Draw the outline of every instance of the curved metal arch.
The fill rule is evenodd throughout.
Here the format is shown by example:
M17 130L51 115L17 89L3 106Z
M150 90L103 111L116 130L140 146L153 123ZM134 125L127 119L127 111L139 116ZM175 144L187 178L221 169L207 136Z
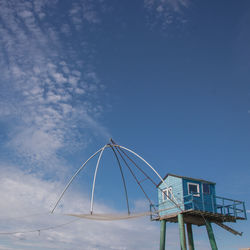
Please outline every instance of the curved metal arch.
M91 159L100 152L103 148L101 148L88 158L87 161L85 161L83 165L77 170L68 183L61 194L55 205L51 211L51 213L53 213L61 199L68 188L72 182L79 173L84 167L90 159Z
M99 166L100 160L105 149L105 148L109 146L107 143L101 150L100 154L98 158L96 166L93 180L92 189L91 199L90 210L91 215L93 212L93 206L94 196L95 186L96 178Z
M133 151L123 146L121 146L116 144L112 146L116 147L121 148L128 151L129 152L135 155L136 156L149 166L153 171L166 186L167 187L169 186L166 183L157 171L143 158L139 155ZM174 200L170 197L168 197L172 203L174 203L176 207L182 211L183 211L180 207L177 201L174 196L171 196L175 199Z
M107 147L111 147L111 145L110 144L106 144L106 145L97 151L87 159L84 163L76 172L72 177L64 189L56 203L51 212L52 213L53 213L63 196L66 191L75 178L88 162L91 159L95 156L100 152L101 152L98 158L98 160L96 166L94 177L92 188L91 203L90 212L93 213L93 208L94 194L96 177L99 166L100 160L102 156L103 152ZM168 186L157 171L143 158L139 155L133 151L123 146L117 145L118 144L113 144L112 147L117 147L128 151L136 156L149 166L153 171L166 186L167 188ZM182 211L181 207L180 206L177 202L174 196L173 195L171 196L175 199L174 200L170 197L167 198L169 198L171 202L173 202L176 207Z

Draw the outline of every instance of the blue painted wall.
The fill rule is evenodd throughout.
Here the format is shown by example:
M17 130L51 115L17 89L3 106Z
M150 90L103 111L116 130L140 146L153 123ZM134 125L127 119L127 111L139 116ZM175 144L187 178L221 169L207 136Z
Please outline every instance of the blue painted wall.
M176 213L180 211L177 207L175 207L174 203L169 200L163 201L162 192L166 187L172 187L172 191L174 196L180 205L181 209L186 210L192 209L205 211L212 212L216 212L215 188L215 184L211 183L203 182L199 180L195 180L184 177L179 177L168 175L166 179L165 178L165 183L161 183L158 188L158 198L159 210L166 209L166 210L159 213L160 216L162 216L173 213ZM199 196L191 196L188 192L188 183L194 183L199 185ZM210 194L204 194L202 186L203 183L208 183L210 190ZM188 201L192 201L189 204Z
M185 199L184 197L184 202L185 202L192 197L189 196L188 189L188 183L194 183L199 185L199 196L193 196L193 204L186 204L185 206L185 210L191 209L192 208L195 210L199 210L211 212L216 212L215 195L215 184L206 183L209 185L210 193L211 194L204 194L203 191L202 184L207 182L205 182L199 181L187 179L188 178L183 178L183 192Z
M165 180L166 183L168 187L172 187L172 191L174 196L178 202L179 203L183 203L183 183L181 178L176 177L172 176L168 176ZM159 210L165 209L169 209L168 210L160 212L160 216L167 215L165 214L175 213L181 211L176 207L175 207L174 203L169 200L165 200L163 203L162 196L162 191L160 191L160 189L164 190L166 187L165 183L161 183L158 189L158 196L159 206ZM181 205L181 208L184 209L184 205Z

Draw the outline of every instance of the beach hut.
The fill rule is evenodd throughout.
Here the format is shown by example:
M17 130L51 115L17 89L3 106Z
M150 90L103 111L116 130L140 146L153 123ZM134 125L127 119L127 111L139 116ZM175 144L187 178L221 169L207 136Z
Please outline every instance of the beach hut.
M152 220L156 220L161 222L160 250L165 250L166 222L176 222L179 224L180 240L181 249L186 250L187 249L185 229L184 225L186 224L187 235L188 239L188 245L190 250L194 250L194 243L193 238L192 225L202 226L206 226L207 231L211 247L212 250L218 250L211 223L214 223L226 230L236 235L243 235L240 233L223 223L228 222L235 222L238 220L247 220L245 205L243 201L234 200L230 198L221 197L216 195L216 183L207 180L195 178L172 174L167 174L157 186L158 196L158 205L151 205L151 210L157 208L158 213L151 217Z

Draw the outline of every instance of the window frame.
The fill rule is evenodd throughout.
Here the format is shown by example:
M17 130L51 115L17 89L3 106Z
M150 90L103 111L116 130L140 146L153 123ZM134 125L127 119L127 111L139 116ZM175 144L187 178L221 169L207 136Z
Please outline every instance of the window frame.
M188 187L188 194L192 194L193 196L200 197L200 185L197 183L189 182L187 183ZM197 193L191 193L190 190L190 185L196 186L197 188Z
M165 188L162 190L162 202L164 202L168 200L171 200L172 198L173 190L174 189L170 186L171 187ZM170 196L171 198L171 199L169 198ZM171 193L170 191L171 189Z

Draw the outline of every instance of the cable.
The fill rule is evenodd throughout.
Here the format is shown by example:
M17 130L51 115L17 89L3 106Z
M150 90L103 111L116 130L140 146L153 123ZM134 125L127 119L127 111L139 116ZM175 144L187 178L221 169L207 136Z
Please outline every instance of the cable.
M71 224L81 219L79 218L77 219L75 219L70 221L66 223L60 224L53 226L41 228L36 229L32 230L22 231L6 232L0 232L0 235L12 235L20 233L29 233L38 232L40 234L41 231L45 231L61 227Z
M2 219L8 220L12 220L21 219L28 218L41 215L49 215L50 213L50 211L42 213L39 213L28 215L13 217L9 217L1 218L0 216L0 220L4 220Z
M125 164L128 168L130 172L136 181L139 186L143 192L145 196L148 200L150 204L150 205L154 207L153 203L152 202L144 190L142 186L135 175L131 168L130 168L128 164L124 158L121 154L119 150L116 148L115 148L124 162Z
M167 184L166 183L155 169L144 159L139 155L133 151L120 145L114 145L112 146L124 149L138 157L140 159L150 167L157 176L158 176L162 183L164 183L166 186L167 188ZM168 196L170 201L174 204L175 204L178 209L182 212L183 211L180 206L179 206L177 201L175 197L170 197Z
M57 228L59 228L73 223L82 219L89 219L101 221L104 220L109 221L114 220L118 220L131 219L149 215L158 214L161 212L169 210L174 208L177 206L173 206L168 208L158 210L158 211L139 213L135 214L123 215L115 214L117 215L111 214L67 214L65 215L71 216L80 217L78 218L65 223L60 224L53 226L41 228L33 229L33 230L5 232L0 232L0 235L8 235L21 234L38 232L39 236L41 231L45 231L50 230Z
M120 151L133 163L136 167L138 169L155 185L156 188L157 186L157 185L152 178L135 163L124 151L122 148L119 148ZM110 142L111 141L113 145L117 145L111 138Z

